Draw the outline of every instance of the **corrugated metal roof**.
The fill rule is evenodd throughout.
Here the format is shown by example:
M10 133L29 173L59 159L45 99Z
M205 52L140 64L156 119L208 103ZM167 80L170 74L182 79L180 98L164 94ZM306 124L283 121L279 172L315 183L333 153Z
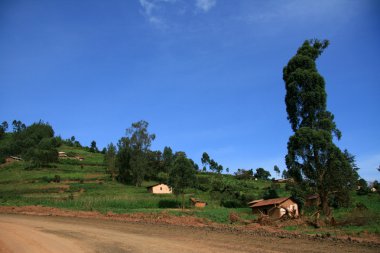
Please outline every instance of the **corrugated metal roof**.
M289 197L281 197L283 198L278 198L265 200L258 202L250 206L251 207L258 207L270 205L280 204L286 201L287 200L291 198Z
M254 200L248 203L249 206L258 202L260 202L264 200L265 199L261 199L257 200Z

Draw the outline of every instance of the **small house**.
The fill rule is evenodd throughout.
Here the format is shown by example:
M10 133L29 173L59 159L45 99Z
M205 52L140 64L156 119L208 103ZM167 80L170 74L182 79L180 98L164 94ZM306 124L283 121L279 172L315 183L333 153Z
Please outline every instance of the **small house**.
M193 206L200 208L204 208L207 204L207 202L191 197L190 200Z
M312 194L314 195L310 195L306 197L305 204L306 207L313 206L317 207L321 204L319 194Z
M22 161L22 158L14 156L9 156L11 157L8 157L5 159L6 163L9 163L17 161Z
M150 193L157 194L171 194L172 192L172 188L165 184L159 183L161 184L158 184L147 187L147 189Z
M290 197L285 197L281 198L278 198L259 201L250 205L254 214L261 214L270 216L272 218L280 218L285 215L287 215L291 217L298 217L299 213L298 210L298 206L296 202Z
M66 153L62 151L58 152L58 157L60 158L64 158L68 157Z

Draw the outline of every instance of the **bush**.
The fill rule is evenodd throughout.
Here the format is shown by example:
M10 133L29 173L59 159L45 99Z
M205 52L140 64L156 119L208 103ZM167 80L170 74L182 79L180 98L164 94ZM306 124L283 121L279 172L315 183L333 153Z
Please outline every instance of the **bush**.
M338 221L338 225L349 226L347 225L356 226L362 226L375 223L380 221L380 217L378 213L366 209L360 208L356 208L350 212L344 219L339 222Z
M222 199L221 202L221 206L228 208L236 208L243 207L242 203L240 203L242 202L236 199Z
M5 156L0 153L0 164L1 164L5 163L6 159L5 160Z
M78 154L72 151L70 151L65 154L69 157L76 157L77 155Z
M56 183L58 183L62 180L61 179L59 175L55 175L52 181Z
M176 200L166 199L162 199L164 200L160 200L158 204L159 208L177 208L181 206L181 203Z
M53 180L51 178L47 176L44 176L40 179L45 182L49 183Z
M279 196L276 190L274 189L269 189L263 194L263 198L264 200L268 199L279 198Z
M370 193L370 189L367 187L359 187L361 188L356 191L357 195L361 196L366 195L368 195Z

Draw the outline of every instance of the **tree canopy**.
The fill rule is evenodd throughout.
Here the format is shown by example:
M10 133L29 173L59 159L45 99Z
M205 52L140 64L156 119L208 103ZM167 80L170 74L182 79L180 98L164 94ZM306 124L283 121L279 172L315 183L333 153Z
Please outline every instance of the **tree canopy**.
M54 131L51 125L42 121L40 121L29 126L27 126L19 120L15 120L12 122L13 128L13 132L10 134L7 142L0 147L0 155L2 157L11 155L15 156L19 156L25 160L31 162L32 167L40 167L57 161L58 157L58 153L57 148L60 144L57 138L54 137ZM3 121L2 127L5 131L8 127L8 124Z
M271 175L269 171L268 171L263 168L258 168L257 167L256 172L254 175L256 178L264 180L268 180Z
M346 153L343 153L333 142L333 137L341 139L341 132L338 130L334 121L334 115L326 109L327 95L325 89L325 83L324 79L318 72L315 61L330 44L327 40L322 41L316 40L306 40L298 50L295 56L291 58L287 65L283 68L283 79L285 83L286 93L285 100L288 117L292 129L294 133L289 139L288 144L288 153L286 156L286 163L289 175L299 182L307 178L309 185L313 186L320 196L324 212L328 212L328 196L333 192L344 195L348 194L347 190L353 186L357 176L356 170L352 166Z
M155 134L149 134L148 129L149 123L142 120L132 124L132 126L126 130L126 137L122 137L119 141L118 144L117 165L119 169L119 175L118 177L120 181L125 182L133 183L137 186L141 186L147 171L146 170L148 166L148 154L151 143L155 138Z
M196 181L196 171L193 165L190 161L186 156L184 152L179 152L176 157L172 168L169 173L169 185L173 188L175 195L182 195L182 208L184 208L184 197L185 189L194 186Z

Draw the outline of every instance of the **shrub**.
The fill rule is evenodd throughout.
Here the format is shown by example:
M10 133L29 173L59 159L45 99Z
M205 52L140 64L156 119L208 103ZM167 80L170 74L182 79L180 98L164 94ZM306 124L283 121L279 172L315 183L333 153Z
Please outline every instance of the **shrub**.
M78 154L72 151L70 151L65 154L69 157L76 157L77 155Z
M159 208L177 208L181 206L180 202L176 201L178 200L170 199L162 199L164 200L160 200L158 204Z
M52 181L56 183L58 183L62 180L61 179L59 175L55 175Z
M355 208L342 220L338 223L338 225L349 226L347 225L356 226L362 226L375 223L380 221L380 217L378 213L365 209L361 208Z
M276 190L274 189L268 189L263 195L263 199L269 199L278 198L279 196Z
M44 176L40 179L45 182L49 183L53 180L51 178L47 176Z

